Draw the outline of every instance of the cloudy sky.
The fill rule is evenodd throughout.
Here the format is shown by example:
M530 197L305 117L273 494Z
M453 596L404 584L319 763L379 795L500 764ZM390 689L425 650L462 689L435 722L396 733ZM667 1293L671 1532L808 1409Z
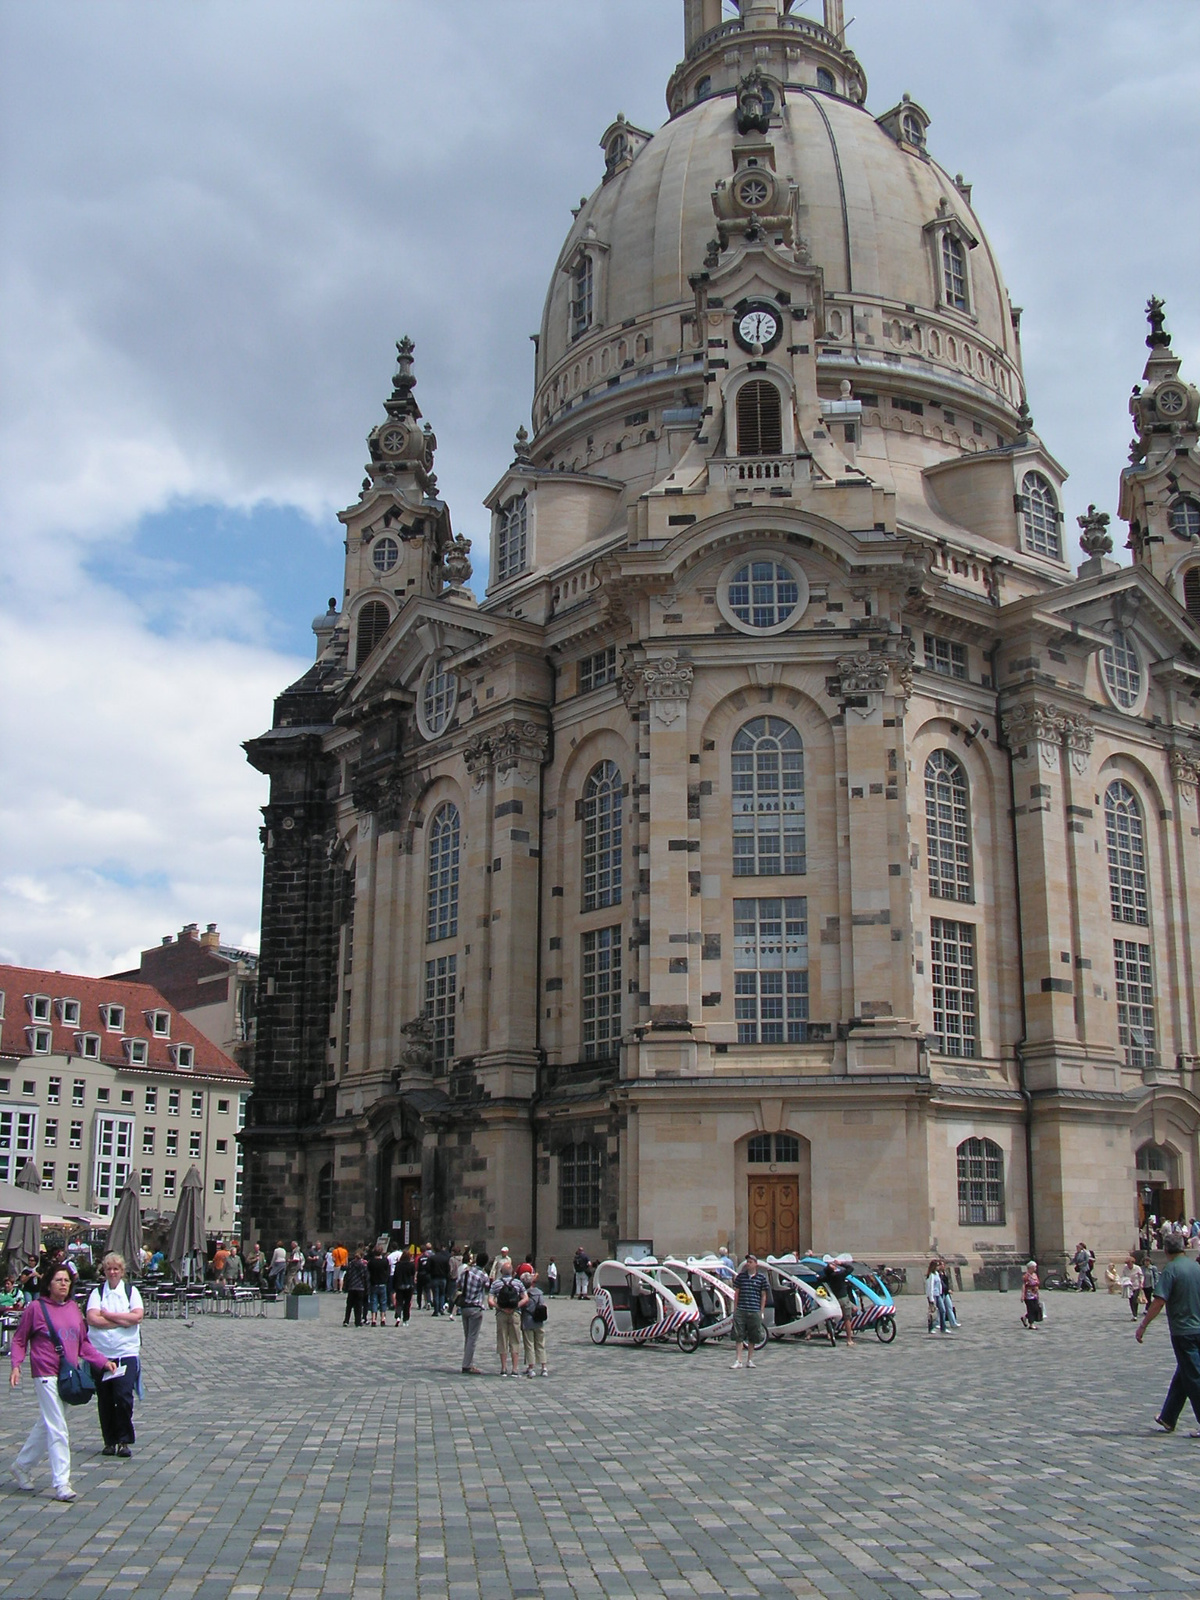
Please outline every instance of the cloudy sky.
M531 333L571 209L601 176L598 136L619 109L648 129L663 121L665 81L681 50L682 0L137 0L0 0L0 619L5 645L0 731L7 760L0 796L0 959L85 972L111 971L186 922L217 922L227 941L256 945L260 866L257 830L266 783L245 764L239 743L269 725L272 698L312 656L311 618L341 586L338 508L354 499L400 333L416 338L420 404L439 435L438 476L458 529L483 544L481 499L507 463L531 396ZM1176 347L1200 378L1196 164L1200 100L1200 9L1193 0L1022 0L855 0L850 38L866 68L876 114L909 91L931 115L930 150L949 170L966 174L1023 316L1023 339L1033 411L1043 439L1070 471L1068 522L1092 499L1112 512L1130 431L1125 402L1144 360L1142 307L1150 291L1165 295Z

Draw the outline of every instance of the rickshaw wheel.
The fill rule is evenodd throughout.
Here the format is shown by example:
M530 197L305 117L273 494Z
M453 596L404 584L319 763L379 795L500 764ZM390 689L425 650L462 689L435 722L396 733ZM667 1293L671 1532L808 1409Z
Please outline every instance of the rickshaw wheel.
M829 1342L832 1347L836 1347L837 1341L836 1324L832 1319L825 1322L825 1331Z
M694 1324L684 1324L677 1332L676 1338L679 1349L685 1353L694 1353L698 1348L701 1342L698 1326Z
M608 1337L608 1328L601 1316L597 1315L591 1321L589 1332L592 1342L597 1345L602 1345Z
M896 1337L897 1330L894 1317L887 1316L880 1319L875 1325L876 1336L883 1344L890 1344Z
M764 1326L764 1330L762 1339L753 1343L753 1350L758 1351L764 1349L769 1341L770 1336Z

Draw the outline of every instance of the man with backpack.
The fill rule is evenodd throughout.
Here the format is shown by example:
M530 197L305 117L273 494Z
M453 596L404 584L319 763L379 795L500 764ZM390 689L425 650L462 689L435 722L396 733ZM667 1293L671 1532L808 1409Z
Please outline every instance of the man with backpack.
M513 1276L510 1262L502 1264L500 1276L493 1281L488 1303L496 1312L496 1334L501 1376L516 1376L518 1359L522 1348L520 1312L529 1299L520 1281Z
M545 1325L548 1317L548 1309L545 1295L536 1285L537 1274L530 1264L528 1271L522 1271L520 1278L525 1291L525 1299L520 1312L521 1331L524 1348L525 1376L531 1379L535 1377L535 1368L540 1366L540 1376L547 1376Z

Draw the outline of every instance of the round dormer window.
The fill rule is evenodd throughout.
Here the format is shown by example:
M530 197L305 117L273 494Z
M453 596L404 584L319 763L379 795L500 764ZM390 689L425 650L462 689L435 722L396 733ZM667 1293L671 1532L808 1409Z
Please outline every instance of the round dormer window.
M1200 540L1200 504L1193 498L1185 496L1176 499L1170 507L1169 524L1172 534L1177 538L1192 541Z
M1114 705L1122 710L1132 712L1138 709L1143 698L1144 674L1139 654L1135 645L1123 631L1117 630L1112 634L1110 643L1101 650L1102 677L1108 694Z
M718 586L717 604L725 620L741 633L769 635L784 632L799 620L808 605L809 587L804 570L784 556L763 554L739 560L725 571Z
M422 735L427 739L436 738L447 729L454 717L458 694L458 680L455 674L446 670L443 661L439 660L430 664L426 669L418 702L418 721Z
M399 545L395 539L385 536L377 541L372 552L372 562L376 571L382 575L391 572L398 562L399 556Z

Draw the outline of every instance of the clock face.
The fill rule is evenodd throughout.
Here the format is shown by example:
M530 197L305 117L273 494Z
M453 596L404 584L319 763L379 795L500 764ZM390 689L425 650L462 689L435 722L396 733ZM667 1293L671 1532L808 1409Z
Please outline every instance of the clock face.
M382 450L389 454L398 454L402 452L407 442L405 429L391 428L383 434L380 441Z
M1160 414L1171 416L1180 414L1186 405L1185 396L1181 390L1174 387L1160 389L1156 399L1156 405Z
M738 343L746 350L757 344L764 351L774 347L782 334L782 319L780 313L766 304L753 304L743 309L736 322L734 332Z

